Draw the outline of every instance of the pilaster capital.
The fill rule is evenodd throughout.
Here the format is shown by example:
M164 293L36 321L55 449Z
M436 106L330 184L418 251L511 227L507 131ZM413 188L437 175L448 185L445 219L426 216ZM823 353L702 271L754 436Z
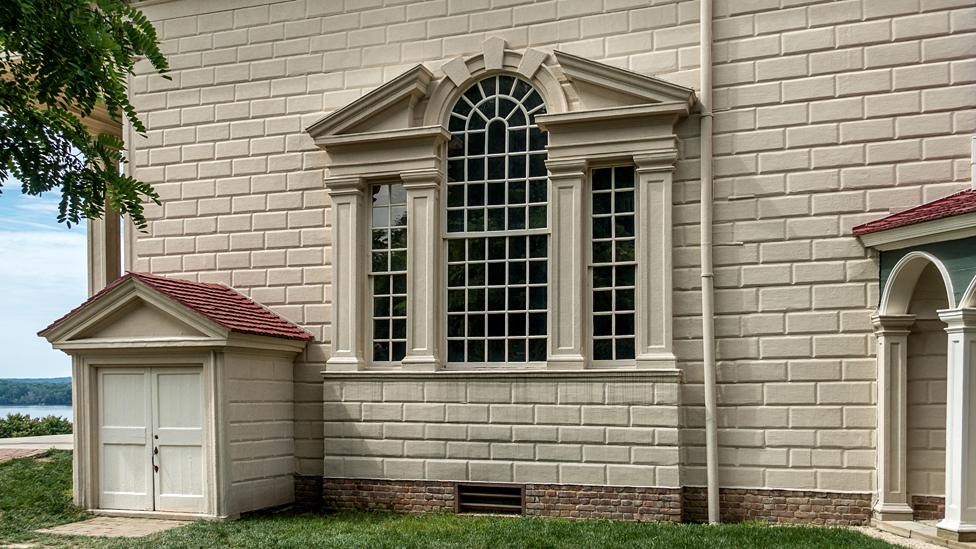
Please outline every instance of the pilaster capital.
M548 159L544 162L550 173L550 177L582 177L587 167L587 160L584 158L566 158L564 159Z
M399 176L406 190L416 190L432 188L439 189L443 178L441 171L436 169L420 169L400 172Z
M663 172L672 172L677 158L677 150L673 148L645 151L634 154L633 158L634 162L637 167L637 173Z
M879 314L875 313L870 317L875 330L875 335L906 335L910 333L910 330L915 321L915 315L911 314Z
M938 311L940 320L947 324L946 333L976 333L976 308L956 308L954 309L947 309Z
M363 178L359 177L334 177L325 179L325 186L331 197L355 195L354 196L361 195L365 187L365 182Z

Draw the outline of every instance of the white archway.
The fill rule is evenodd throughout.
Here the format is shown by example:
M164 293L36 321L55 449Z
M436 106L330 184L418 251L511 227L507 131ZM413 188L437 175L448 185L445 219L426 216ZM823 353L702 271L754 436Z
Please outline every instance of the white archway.
M960 308L976 308L976 277L975 275L960 301Z
M878 310L879 315L906 315L919 278L925 268L929 265L934 265L939 272L943 280L947 294L947 302L950 309L955 307L954 290L948 270L940 260L929 253L918 251L914 251L907 254L899 260L892 270L884 287Z

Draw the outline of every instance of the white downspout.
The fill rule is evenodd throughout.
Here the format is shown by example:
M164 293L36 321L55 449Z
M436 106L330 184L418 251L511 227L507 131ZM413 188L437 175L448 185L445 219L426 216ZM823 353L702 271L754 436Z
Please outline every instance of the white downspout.
M700 0L700 7L700 139L701 143L700 172L700 246L704 383L707 495L708 521L715 524L720 521L719 502L717 419L716 386L716 366L714 324L714 287L712 253L712 208L713 196L712 141L713 131L712 104L712 0Z

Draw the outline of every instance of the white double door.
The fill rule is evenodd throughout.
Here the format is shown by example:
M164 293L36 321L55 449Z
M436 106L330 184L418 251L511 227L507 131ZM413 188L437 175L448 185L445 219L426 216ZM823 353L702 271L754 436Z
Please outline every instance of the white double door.
M205 483L206 475L206 458L204 428L204 405L201 368L161 367L157 368L100 368L98 372L99 480L99 508L106 509L202 513L206 511Z

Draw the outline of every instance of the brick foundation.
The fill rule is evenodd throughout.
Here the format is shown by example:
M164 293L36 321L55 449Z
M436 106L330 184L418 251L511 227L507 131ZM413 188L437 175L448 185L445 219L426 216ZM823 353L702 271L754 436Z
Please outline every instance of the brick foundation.
M707 507L704 487L687 487L682 489L544 484L525 484L526 515L574 518L598 518L636 521L703 522L707 520ZM721 519L726 522L755 521L845 526L867 524L871 516L871 494L782 490L724 489L720 491ZM321 502L326 508L381 510L411 513L438 511L455 511L455 483L439 481L403 481L364 479L319 478ZM296 497L314 497L313 477L296 477ZM932 505L932 513L942 513L942 498L920 497L917 509Z
M574 518L597 518L638 521L662 521L681 522L681 490L676 488L654 488L541 484L526 484L525 489L526 515L547 516Z
M719 499L722 522L760 521L780 523L798 523L842 526L867 524L871 517L871 493L838 493L810 491L746 489L721 489ZM701 487L684 487L682 509L684 521L703 522L707 520L707 506L705 489Z
M385 480L321 478L323 501L326 507L339 510L357 509L393 511L408 513L417 513L435 511L453 511L455 507L455 490L453 482L430 481L399 481Z
M322 490L323 486L322 477L318 476L300 475L295 474L295 501L296 505L307 507L322 507L323 495Z
M941 496L929 496L913 495L911 498L911 505L914 512L914 520L940 520L944 518L945 514L945 498Z

